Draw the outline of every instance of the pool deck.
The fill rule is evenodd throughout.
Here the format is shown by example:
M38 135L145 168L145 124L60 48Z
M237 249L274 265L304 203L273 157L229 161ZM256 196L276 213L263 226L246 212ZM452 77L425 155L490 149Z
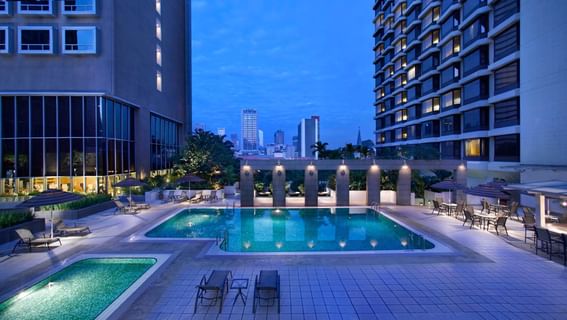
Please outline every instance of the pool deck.
M453 253L436 254L386 255L306 255L213 256L205 254L214 241L185 242L175 241L140 241L130 239L131 235L147 228L161 219L187 206L183 204L157 204L137 215L113 215L111 210L78 221L90 226L93 233L85 237L65 238L62 246L49 251L35 249L32 254L22 251L10 256L11 245L0 246L0 294L3 298L53 269L56 265L81 254L134 254L138 253L169 254L171 258L111 317L121 319L567 319L567 268L560 264L535 255L529 244L523 244L523 227L517 222L508 222L510 236L498 236L494 233L462 226L462 222L451 217L430 215L431 209L420 207L405 207L387 206L382 209L408 225L423 232L454 249ZM245 307L240 300L233 306L236 290L230 290L220 315L217 306L199 306L197 313L193 314L195 286L204 274L209 274L212 269L231 269L235 278L249 278L251 282L247 290L248 302ZM278 317L275 307L260 307L254 318L252 311L253 279L262 269L278 269L281 276L281 312Z

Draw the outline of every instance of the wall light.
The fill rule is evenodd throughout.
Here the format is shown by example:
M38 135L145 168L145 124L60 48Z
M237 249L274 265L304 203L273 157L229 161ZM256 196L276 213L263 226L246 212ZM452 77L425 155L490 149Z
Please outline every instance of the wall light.
M244 174L247 178L250 174L251 168L249 165L245 165L241 168L243 168Z
M309 176L313 176L314 175L315 167L313 164L311 164L307 166L307 168Z

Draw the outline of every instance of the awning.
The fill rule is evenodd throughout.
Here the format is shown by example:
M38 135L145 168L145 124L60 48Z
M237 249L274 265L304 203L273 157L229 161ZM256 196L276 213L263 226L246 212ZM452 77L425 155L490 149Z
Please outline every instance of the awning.
M553 180L547 180L549 181L534 182L530 183L516 184L511 184L504 186L504 190L514 190L529 194L541 194L553 198L567 198L567 181Z

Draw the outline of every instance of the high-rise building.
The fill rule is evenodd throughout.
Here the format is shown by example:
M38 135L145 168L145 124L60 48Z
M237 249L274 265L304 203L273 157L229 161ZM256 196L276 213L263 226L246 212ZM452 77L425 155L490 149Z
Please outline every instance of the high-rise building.
M319 116L313 116L309 119L302 119L298 126L298 150L299 157L304 158L318 158L318 153L313 153L311 146L320 141L320 137L319 124L320 120Z
M374 5L375 71L376 141L378 154L391 153L407 146L421 145L436 151L441 159L461 159L467 162L469 176L481 181L497 176L512 181L519 179L518 164L567 164L567 139L553 138L552 132L566 132L557 128L553 119L567 119L566 109L559 106L566 103L566 92L558 87L567 85L567 78L554 76L566 68L567 61L559 56L566 46L564 33L555 31L566 29L560 17L567 14L567 1L473 0L412 1L400 0L377 0ZM556 151L563 154L552 155Z
M260 147L264 147L264 134L263 130L258 130L258 146Z
M226 135L226 131L225 128L218 128L217 131L217 135L221 136L225 136Z
M172 166L172 157L177 151L188 124L191 111L188 78L186 43L191 37L186 31L190 22L190 5L183 0L165 1L158 0L141 2L135 0L117 1L29 0L25 1L0 1L0 69L3 75L0 79L1 146L0 151L0 193L25 193L55 188L69 191L93 193L110 191L115 182L131 175L143 178L153 172L159 172Z
M244 153L256 153L258 149L258 140L257 117L257 113L255 109L243 109L241 115L241 135L242 139L241 150Z
M235 150L239 150L239 144L238 135L236 133L232 133L230 136L230 141L231 141L233 145Z
M285 142L284 131L279 129L274 134L274 144L277 145L284 145Z

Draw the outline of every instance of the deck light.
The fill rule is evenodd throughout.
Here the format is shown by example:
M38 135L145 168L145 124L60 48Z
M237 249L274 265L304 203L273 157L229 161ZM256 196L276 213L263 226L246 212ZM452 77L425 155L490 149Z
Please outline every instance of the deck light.
M374 248L378 245L378 241L374 239L373 239L371 240L370 241L370 245Z
M402 239L401 241L401 245L404 247L406 247L408 243L406 239Z
M245 241L244 243L243 241L243 246L245 249L249 249L251 246L251 242L249 241Z
M315 247L315 242L311 240L311 242L310 240L307 244L307 246L311 249Z
M339 240L339 245L341 248L345 248L346 246L346 241L342 240L340 242Z
M275 245L277 249L281 249L283 247L283 243L281 242L276 242Z

